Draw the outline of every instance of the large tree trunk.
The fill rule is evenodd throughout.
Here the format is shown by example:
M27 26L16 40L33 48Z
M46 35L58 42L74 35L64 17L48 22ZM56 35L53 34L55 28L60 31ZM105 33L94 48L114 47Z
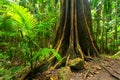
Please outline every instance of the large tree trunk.
M89 4L87 0L61 0L61 15L60 25L58 29L55 41L54 48L61 54L63 58L60 62L56 63L55 58L56 57L52 56L44 62L39 65L34 69L27 74L24 78L23 80L24 80L38 72L43 72L45 70L50 68L50 66L55 65L52 68L54 69L55 68L62 64L66 64L67 65L75 68L78 69L84 68L84 61L87 55L88 56L97 56L99 55L99 51L96 44L95 43L94 38L93 40L92 29L91 14Z
M69 55L71 60L72 59L79 57L80 57L83 61L86 56L98 56L99 52L97 45L95 43L94 38L93 40L92 30L91 13L89 4L88 0L61 0L61 15L60 26L59 26L54 44L55 49L64 57L64 56L68 56Z

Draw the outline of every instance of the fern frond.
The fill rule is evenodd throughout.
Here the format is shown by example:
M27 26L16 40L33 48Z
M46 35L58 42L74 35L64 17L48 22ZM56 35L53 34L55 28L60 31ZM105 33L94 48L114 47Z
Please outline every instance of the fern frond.
M57 59L59 62L62 58L61 55L54 49L47 48L43 48L41 49L37 52L35 54L33 58L32 59L33 61L37 59L38 58L42 61L49 57L51 52Z
M30 12L27 8L23 8L25 7L12 3L9 3L9 7L8 5L9 12L7 13L11 14L12 19L16 21L20 26L19 27L24 33L24 35L31 33L29 31L31 30L32 32L32 29L36 26L37 22L33 16L34 15L30 14Z

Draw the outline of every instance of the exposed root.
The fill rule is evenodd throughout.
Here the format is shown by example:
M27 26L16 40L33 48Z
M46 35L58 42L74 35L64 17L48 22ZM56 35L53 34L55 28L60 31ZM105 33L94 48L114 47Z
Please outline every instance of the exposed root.
M90 71L88 70L87 70L84 76L83 80L87 80L86 79Z
M110 75L119 80L120 80L120 74L117 74L119 73L115 71L109 67L108 67L101 65L104 69L110 73Z
M81 49L80 45L77 43L76 46L76 51L78 51L78 54L79 52L81 57L83 61L84 59L84 54L82 50Z
M69 54L66 61L66 65L64 66L67 66L69 61L70 56Z
M71 56L68 58L73 59L77 57L76 53L74 49L74 46L71 44L70 44L67 51L66 56L70 56L69 55Z
M52 55L48 60L44 61L40 64L35 67L37 68L35 68L32 70L31 70L24 75L19 78L18 80L25 80L30 77L31 79L36 73L41 72L41 73L48 69L48 64L54 60L55 58L56 57Z
M86 67L87 70L84 75L83 80L86 80L88 75L89 75L89 73L92 75L94 75L92 68L92 65L90 64L89 63Z
M62 57L62 60L61 60L54 65L54 66L50 68L50 70L54 70L55 68L61 64L62 64L62 63L66 57L66 55L63 59Z

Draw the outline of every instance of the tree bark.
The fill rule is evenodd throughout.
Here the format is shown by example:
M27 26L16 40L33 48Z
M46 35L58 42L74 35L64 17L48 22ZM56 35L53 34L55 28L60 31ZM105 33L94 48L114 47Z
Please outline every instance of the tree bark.
M61 0L61 8L60 23L57 33L56 38L54 44L54 48L63 56L67 56L69 55L71 60L72 59L79 57L83 60L84 60L85 56L98 56L100 52L99 51L99 50L94 40L92 32L92 28L91 15L90 6L88 0Z

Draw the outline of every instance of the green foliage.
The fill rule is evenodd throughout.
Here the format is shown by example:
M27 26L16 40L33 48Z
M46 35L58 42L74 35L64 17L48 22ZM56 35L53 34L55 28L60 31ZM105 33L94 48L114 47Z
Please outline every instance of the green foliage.
M119 51L113 55L112 58L120 58L120 51Z
M15 73L20 71L23 67L33 65L31 66L36 66L31 63L35 63L38 61L42 62L42 61L46 60L52 55L53 55L58 59L56 60L61 60L61 57L57 51L52 48L52 41L54 40L55 36L55 35L59 21L60 9L60 1L56 0L5 0L0 0L0 79L2 78L1 77L7 80L11 80L13 76ZM90 0L91 2L92 15L93 23L93 30L96 37L96 40L100 48L106 50L107 47L108 49L109 50L117 50L120 45L120 0L118 0L118 6L116 8L116 4L117 2L114 0ZM115 29L116 23L117 25L117 39L115 40L116 33ZM114 58L119 57L119 53L117 53L112 57ZM117 14L116 13L116 9L118 9ZM53 2L56 1L55 3Z
M14 76L14 74L18 72L23 68L25 67L22 66L15 66L8 69L6 68L1 67L3 68L0 68L0 73L1 71L0 75L0 79L3 80L11 80Z
M119 17L120 12L119 10L120 4L119 6L120 1L116 2L116 0L91 0L92 13L93 25L93 29L97 43L98 43L99 47L102 51L107 51L105 52L113 50L118 50L118 48L120 44L120 32L119 30L120 26L119 21L120 23L120 15ZM117 3L117 7L116 5Z
M42 61L46 59L48 59L51 54L51 53L56 57L58 61L62 59L58 52L54 49L46 48L42 48L44 49L41 49L38 51L34 53L34 57L32 58L33 60L40 59Z
M34 66L36 65L31 63L36 63L37 61L41 61L46 60L51 56L49 55L53 55L58 59L56 60L61 60L61 56L59 55L57 51L49 47L50 44L47 46L45 46L49 48L43 48L45 47L44 44L50 43L50 39L53 40L53 38L55 34L55 28L56 30L55 24L57 21L58 20L55 14L56 14L55 8L52 8L54 4L55 3L47 5L46 3L51 3L54 1L45 1L44 4L45 7L43 9L44 12L42 12L30 3L29 4L31 5L25 5L28 4L26 1L24 5L20 4L22 5L17 4L20 2L11 2L2 0L1 2L0 0L0 79L11 80L14 75L26 66ZM37 12L33 13L32 8L35 8L35 10L39 10ZM38 5L39 1L38 1L34 3Z
M11 3L10 3L8 7L9 12L7 14L11 16L12 19L16 21L16 22L19 26L18 25L18 30L19 28L21 32L22 31L23 36L30 36L28 35L33 34L32 31L36 25L37 23L37 22L33 17L28 10L28 9L18 5Z
M99 0L91 0L91 4L90 2L92 9L93 9L99 5L97 4L99 4L103 1Z

